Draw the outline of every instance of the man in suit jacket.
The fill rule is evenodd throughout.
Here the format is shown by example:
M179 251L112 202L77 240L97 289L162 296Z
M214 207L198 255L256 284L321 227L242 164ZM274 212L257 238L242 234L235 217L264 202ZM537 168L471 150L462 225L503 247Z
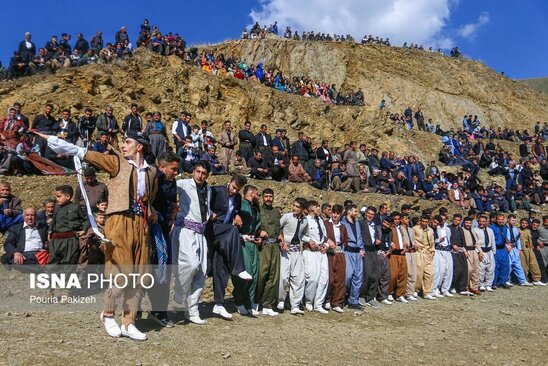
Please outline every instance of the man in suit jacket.
M37 264L36 254L39 250L44 248L47 238L48 226L42 223L38 223L36 219L36 212L34 208L28 208L23 212L24 221L10 227L7 232L4 247L5 253L2 258L2 263L7 264L19 265L28 264Z
M365 220L360 221L360 225L364 246L363 266L364 276L361 291L361 295L365 300L365 305L375 308L379 306L376 300L380 274L379 269L379 262L377 252L380 244L381 232L381 225L377 225L374 220L377 210L373 205L367 208Z
M212 215L205 228L205 235L208 242L210 269L213 273L214 303L213 313L217 314L226 319L231 319L232 315L224 309L224 299L229 277L236 276L245 280L252 280L251 275L245 271L243 252L238 229L243 223L239 215L242 199L239 192L247 183L247 178L236 174L226 186L211 186L211 207Z
M254 144L255 148L262 152L265 156L267 158L269 157L271 149L272 141L271 137L267 132L267 127L264 123L263 125L261 125L260 131L254 138Z

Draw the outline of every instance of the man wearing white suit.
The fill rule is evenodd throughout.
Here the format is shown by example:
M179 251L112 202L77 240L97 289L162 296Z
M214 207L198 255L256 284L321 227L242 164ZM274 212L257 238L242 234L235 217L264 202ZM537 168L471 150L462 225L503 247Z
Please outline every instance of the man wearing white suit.
M174 299L177 303L182 304L186 316L190 322L197 324L203 324L207 322L200 318L198 307L200 297L205 284L207 267L207 243L204 235L205 225L210 216L210 207L211 193L206 181L210 172L209 164L205 162L198 162L194 167L192 178L177 180L177 193L179 201L179 209L172 234L173 258L178 258L177 265L178 276L175 277L175 290Z

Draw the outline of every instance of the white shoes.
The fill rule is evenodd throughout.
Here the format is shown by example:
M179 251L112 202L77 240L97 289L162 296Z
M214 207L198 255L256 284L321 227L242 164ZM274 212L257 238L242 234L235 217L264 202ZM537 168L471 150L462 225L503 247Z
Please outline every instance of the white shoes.
M495 291L491 286L487 286L486 289L487 292L494 292Z
M190 322L194 324L200 325L204 325L207 324L207 321L203 319L202 319L198 316L190 316L188 312L185 312L185 316L188 320Z
M134 324L129 324L126 328L123 324L121 327L121 335L125 337L128 337L134 340L138 340L143 341L147 339L147 337L146 333L141 332L136 328Z
M254 316L259 316L261 314L258 310L254 309L248 309L248 314Z
M330 303L326 303L324 306L325 309L327 310L331 310L331 304Z
M401 296L396 300L402 303L408 303L409 301L405 299L405 297L403 296Z
M335 312L339 313L343 313L345 311L342 308L337 306L338 307L334 307L331 309Z
M444 291L446 292L443 292L443 296L448 297L454 297L454 295L448 291Z
M215 305L213 308L212 312L215 314L216 314L227 320L231 320L232 318L232 314L228 313L226 309L225 309L223 305Z
M278 309L282 311L283 311L285 307L285 303L281 301L280 301L277 306Z
M392 302L387 299L385 299L381 301L382 304L387 305L392 305Z
M249 281L252 280L252 276L246 271L245 271L238 273L238 275L237 276L243 280Z
M392 295L388 295L388 301L394 302L392 301L394 301L394 297Z
M436 289L435 293L434 294L435 297L437 298L441 298L446 297L438 290L440 289Z
M424 299L431 300L436 300L436 297L433 297L433 296L429 294L429 295L424 296Z
M414 292L413 296L416 298L418 298L418 293L416 292Z
M267 308L263 308L262 313L263 315L274 316L278 316L279 314L279 313L274 311L274 310Z
M513 284L509 281L508 280L505 284L507 285L505 286L513 287Z
M249 311L242 305L238 306L237 305L237 310L240 315L249 315Z
M533 282L533 285L538 286L546 286L547 284L543 282L539 281L535 281L537 282Z
M452 294L456 294L457 293L455 289L454 288L450 290L451 295Z
M330 312L326 310L323 307L319 307L314 309L315 311L320 313L323 314L327 314Z
M486 291L486 288L484 286L480 286L479 289L479 291L483 291L482 292Z
M290 314L295 315L304 315L304 311L300 310L297 306L296 308L291 309Z
M526 287L530 287L534 285L533 284L527 281L524 281L526 282L520 284L520 286Z
M102 322L105 327L105 329L110 336L113 337L120 337L122 334L122 332L116 321L113 317L107 317L103 316L103 312L101 312L100 317L101 322Z
M415 296L411 295L412 296L407 296L406 300L411 301L418 301L418 300Z
M313 304L306 303L305 307L307 311L312 312L314 309L312 305Z

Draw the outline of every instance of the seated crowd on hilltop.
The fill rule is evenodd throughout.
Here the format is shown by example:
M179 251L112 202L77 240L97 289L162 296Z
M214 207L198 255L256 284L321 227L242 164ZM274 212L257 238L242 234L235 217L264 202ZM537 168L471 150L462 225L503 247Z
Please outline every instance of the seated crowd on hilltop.
M61 68L67 68L99 63L107 64L117 59L126 59L134 55L134 47L130 40L126 27L122 26L116 33L113 42L104 42L102 31L97 31L88 42L82 33L78 33L76 41L71 45L71 35L63 33L60 40L55 34L43 47L38 48L32 40L31 32L26 32L10 60L9 64L5 69L0 65L0 80L10 80L15 78L43 73L54 73ZM157 26L151 26L146 18L141 25L139 35L136 41L137 47L143 47L163 55L177 55L183 59L186 43L178 33L173 34L172 32L162 34Z
M534 205L544 205L548 196L548 162L543 139L548 133L548 127L536 124L534 137L526 131L498 130L480 127L478 120L468 116L462 129L445 132L439 130L444 144L439 157L440 162L449 166L462 166L462 171L455 174L438 167L435 161L422 163L418 157L353 141L338 146L336 141L316 141L299 131L296 141L290 142L286 129L276 129L272 136L266 125L262 125L259 131L252 131L248 121L240 131L234 131L231 121L225 121L220 131L211 131L206 120L193 124L191 114L184 110L169 130L158 111L141 114L136 104L131 104L129 112L119 124L111 106L106 106L104 112L96 113L87 107L77 121L72 120L70 110L64 109L56 119L53 114L53 105L49 104L31 122L22 113L20 103L16 103L10 110L0 126L0 174L68 174L74 169L72 159L57 155L35 136L26 132L29 127L44 133L55 135L77 145L108 154L111 145L118 147L118 138L129 131L140 131L149 137L151 146L147 159L150 163L167 150L171 150L181 158L179 173L191 173L197 161L209 161L212 175L233 174L237 173L257 179L307 183L319 189L332 189L336 191L406 195L431 200L448 200L461 209L475 208L482 212L528 210ZM409 129L414 127L412 115L419 129L427 131L427 125L420 107L414 114L410 107L403 112ZM494 143L496 137L522 141L519 158ZM504 176L507 182L504 186L482 181L477 174L483 169L491 176Z
M282 38L300 41L316 41L339 42L348 42L355 43L354 39L350 34L344 35L333 34L333 36L329 33L323 33L312 31L302 31L301 35L296 31L292 31L291 27L287 26ZM279 34L277 22L268 26L261 27L257 21L251 28L249 32L246 27L242 32L241 39L263 39L270 35L278 36ZM391 46L389 38L375 37L371 35L364 35L361 41L361 45L380 45ZM421 44L404 42L402 48L424 51L425 49ZM457 47L453 47L450 52L450 56L456 58L461 57L461 54ZM427 52L436 52L443 55L443 51L439 48L435 51L433 49L433 47L429 47Z

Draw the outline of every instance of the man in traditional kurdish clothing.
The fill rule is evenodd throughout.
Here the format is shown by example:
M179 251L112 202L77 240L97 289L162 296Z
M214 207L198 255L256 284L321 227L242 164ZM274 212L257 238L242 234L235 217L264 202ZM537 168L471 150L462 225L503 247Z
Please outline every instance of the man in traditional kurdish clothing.
M234 302L240 315L251 315L255 316L260 314L258 310L258 304L256 300L256 294L259 272L259 247L262 243L262 237L267 236L266 232L264 233L260 231L261 222L261 218L259 210L259 193L257 187L250 185L246 185L243 190L243 198L239 214L242 220L242 225L239 229L243 243L243 254L246 271L254 278L250 281L246 281L238 277L233 278L234 290L233 289Z
M263 203L260 208L261 224L261 231L264 232L262 245L259 251L259 277L257 287L257 302L264 307L262 311L263 315L276 316L280 314L272 309L277 305L280 276L280 243L282 240L281 236L280 221L281 215L279 209L273 206L274 194L273 189L267 188L262 193L262 199Z
M347 244L344 248L345 261L346 265L346 291L348 307L352 309L363 310L363 306L359 302L360 293L364 278L364 274L363 267L364 263L363 258L365 254L360 222L358 222L359 212L355 204L351 204L345 206L345 216L341 219L341 223L345 226L347 232L348 240ZM367 230L366 235L370 232Z
M402 232L401 221L401 214L398 212L392 212L390 216L393 218L393 225L391 225L392 235L392 239L390 253L390 278L389 293L394 294L394 298L398 301L404 303L408 303L408 300L404 298L407 291L407 282L408 276L407 261L405 255L408 248Z
M192 178L177 180L177 191L179 207L171 237L172 243L173 263L178 265L175 280L175 292L174 301L183 305L184 314L191 323L205 325L206 321L200 318L198 306L200 297L205 283L207 271L207 242L204 234L206 223L210 217L210 211L211 193L206 181L210 172L209 163L200 161L194 167Z
M326 297L326 302L324 306L327 309L331 309L338 313L342 313L345 296L346 282L346 263L344 249L348 244L348 235L346 227L341 221L343 214L343 207L340 205L334 205L331 209L331 218L324 222L326 230L326 235L330 244L327 252L329 271L329 279ZM361 258L358 258L361 262Z
M79 237L84 235L87 230L89 224L83 215L83 213L80 209L79 205L71 201L74 192L72 187L68 185L56 187L55 192L57 203L51 224L49 227L48 237L50 241L49 248L50 256L49 265L61 264L63 265L78 264L80 249Z
M422 215L419 225L413 227L415 238L414 246L416 247L418 252L417 257L417 279L416 288L418 292L422 291L424 299L435 300L436 298L432 296L433 277L434 275L433 259L435 251L435 243L433 229L428 225L429 221L429 216Z
M221 147L221 161L226 171L228 171L229 165L234 155L234 148L238 143L238 139L235 134L232 130L231 122L227 120L224 124L224 128L220 135L218 142Z
M405 299L409 301L417 301L415 289L416 285L417 268L416 263L416 257L417 255L416 250L413 245L414 241L414 232L412 228L410 228L410 219L408 213L401 213L401 217L400 219L401 223L400 228L403 238L404 243L407 245L407 251L405 252L405 256L407 264L408 273L407 274L407 290L405 295Z
M468 262L468 291L476 295L480 294L479 288L480 284L480 274L479 270L480 262L483 258L483 253L481 250L481 246L476 234L472 230L472 220L469 216L464 219L463 236L466 250L465 254Z
M495 253L496 249L495 242L495 236L493 230L488 226L488 220L487 216L482 215L478 217L478 227L474 229L483 254L483 258L480 263L480 285L479 290L491 292L494 291L492 287L494 278L495 262Z
M151 205L157 191L156 169L148 165L144 158L148 148L148 141L140 132L128 131L120 152L113 150L114 155L107 155L85 149L66 142L56 137L37 133L42 139L46 140L49 147L58 154L75 156L110 174L111 179L108 185L110 194L107 213L108 217L105 227L106 246L105 251L105 271L107 276L111 275L135 273L139 274L147 286L148 276L141 276L149 271L150 249L147 221L156 221L156 214ZM113 286L105 291L103 311L100 318L108 334L114 337L124 336L137 340L146 340L147 336L135 327L135 319L143 292L140 281L136 281L136 286L131 285L121 288ZM122 327L118 326L114 317L116 309L116 299L123 297Z

